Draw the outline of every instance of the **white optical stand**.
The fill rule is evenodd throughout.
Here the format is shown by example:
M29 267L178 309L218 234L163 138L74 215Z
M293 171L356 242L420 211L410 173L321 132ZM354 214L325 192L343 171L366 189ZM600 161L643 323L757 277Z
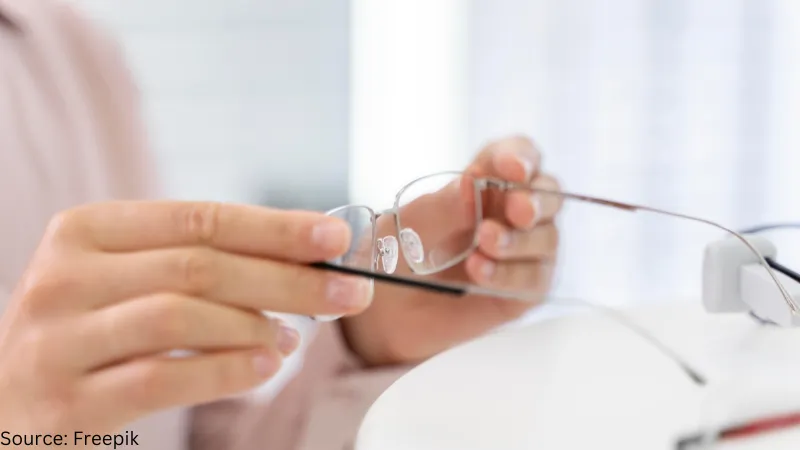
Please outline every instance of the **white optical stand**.
M706 311L713 313L752 313L756 316L784 327L800 326L800 314L793 314L775 282L756 254L738 239L732 237L709 244L704 255L703 278L703 301ZM777 258L777 250L774 244L764 237L753 235L745 238L765 258ZM800 283L774 269L773 272L796 304L800 304Z
M745 368L781 368L793 354L800 368L800 327L783 328L760 324L746 313L753 311L760 317L787 324L792 321L780 308L786 304L766 271L742 242L726 240L709 244L705 255L703 304L675 304L624 311L625 316L650 333L703 374L709 383L704 388L691 383L671 360L652 348L651 344L603 314L570 315L483 337L432 358L402 377L375 402L362 423L355 450L477 450L582 449L647 450L675 449L676 438L698 431L712 421L739 421L742 410L724 407L730 417L713 417L722 400L746 409L765 400L763 395L748 396L736 390L715 391L711 386L724 385L726 377ZM716 449L800 449L800 428L712 447ZM767 257L776 258L775 247L762 237L747 239ZM800 381L783 385L780 397L800 399ZM793 298L800 298L800 284L785 275L777 274ZM774 374L791 382L800 371L784 373Z

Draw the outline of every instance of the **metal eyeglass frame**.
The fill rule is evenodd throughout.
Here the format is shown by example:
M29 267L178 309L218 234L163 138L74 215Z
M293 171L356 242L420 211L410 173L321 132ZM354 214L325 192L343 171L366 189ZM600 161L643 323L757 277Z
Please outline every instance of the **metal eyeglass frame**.
M739 233L718 223L702 218L657 208L612 200L580 194L538 188L493 177L473 177L474 199L475 232L470 246L446 263L431 270L421 270L404 250L402 246L398 246L398 251L402 256L412 273L418 275L430 275L444 271L464 261L479 245L477 230L483 218L482 194L489 189L496 189L503 192L515 190L520 190L587 202L631 212L645 211L705 224L711 226L734 236L756 255L780 291L787 306L793 316L800 316L800 308L772 270L780 268L773 261L765 259L758 250ZM371 213L372 237L371 267L369 271L355 268L341 268L332 264L318 263L317 267L346 272L355 275L360 275L382 281L447 292L483 295L518 301L532 301L528 298L515 293L469 285L465 286L434 282L428 283L405 277L392 275L378 272L375 267L379 253L379 240L377 236L377 221L379 217L389 214L394 215L395 233L399 238L401 231L400 212L400 202L403 195L414 184L433 177L444 175L460 176L469 175L462 171L444 171L416 178L407 184L396 194L392 208L379 213L364 205L346 205L327 212L331 214L349 208L363 208Z
M574 193L537 188L524 184L491 177L474 177L473 181L475 213L475 233L469 247L446 263L432 270L420 270L408 256L400 244L398 248L411 272L417 275L430 275L444 271L464 261L479 246L477 230L483 218L482 194L489 189L496 189L503 192L515 190L522 190L581 201L631 212L645 211L708 225L733 235L757 256L780 291L792 316L800 316L800 309L773 271L778 270L792 277L794 273L770 259L764 258L758 250L739 233L718 223L699 217L652 207ZM393 207L380 213L365 205L346 205L327 212L331 214L350 208L362 208L371 213L371 265L369 270L323 262L311 264L316 268L369 278L374 280L458 296L469 295L490 296L509 300L531 302L529 297L510 292L472 285L463 285L406 277L376 271L382 237L378 239L377 219L381 216L390 214L394 216L395 232L399 237L402 230L400 220L400 201L404 193L416 183L435 176L448 175L458 176L469 175L461 171L443 171L417 178L405 185L395 196ZM562 299L592 308L609 315L617 322L633 331L678 365L681 370L696 386L703 387L707 382L706 378L667 346L612 308L581 299ZM722 429L714 438L716 442L757 432L773 430L783 426L800 425L800 414L790 414L735 425ZM708 434L700 433L680 438L676 443L676 450L683 450L697 445L710 443ZM762 322L769 322L757 317Z

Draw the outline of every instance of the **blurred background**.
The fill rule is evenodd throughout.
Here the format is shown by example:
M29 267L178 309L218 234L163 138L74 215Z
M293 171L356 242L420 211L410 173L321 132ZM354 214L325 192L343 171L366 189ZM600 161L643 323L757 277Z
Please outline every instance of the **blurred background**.
M798 0L173 0L82 0L90 11L112 28L123 42L143 91L154 144L171 197L250 202L286 207L325 209L356 201L377 208L389 207L397 190L410 179L436 170L460 169L489 139L522 132L534 138L544 151L545 168L558 175L566 189L700 214L735 227L799 218L796 167L800 165L800 7ZM601 266L609 254L576 249L583 268ZM664 243L638 240L640 260L626 260L629 267L648 265L647 246L664 250Z

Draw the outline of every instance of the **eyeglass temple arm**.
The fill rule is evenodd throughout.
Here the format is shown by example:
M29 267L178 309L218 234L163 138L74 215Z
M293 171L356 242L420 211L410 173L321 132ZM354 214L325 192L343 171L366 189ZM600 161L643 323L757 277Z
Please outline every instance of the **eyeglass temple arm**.
M751 252L761 267L765 269L768 276L780 292L783 302L788 308L792 321L800 325L800 307L778 278L770 265L759 250L749 240L744 238L741 234L718 223L698 217L652 207L622 202L596 197L562 191L542 189L528 185L495 178L479 178L474 181L477 189L482 190L491 187L503 190L517 189L563 197L587 202L632 212L645 211L705 224L723 231L729 236L733 236Z
M459 296L467 294L469 290L465 287L433 282L427 282L422 280L391 275L380 272L361 269L333 264L325 262L310 263L310 266L321 270L332 271L345 274L365 277L384 282L409 287L420 288L440 293Z

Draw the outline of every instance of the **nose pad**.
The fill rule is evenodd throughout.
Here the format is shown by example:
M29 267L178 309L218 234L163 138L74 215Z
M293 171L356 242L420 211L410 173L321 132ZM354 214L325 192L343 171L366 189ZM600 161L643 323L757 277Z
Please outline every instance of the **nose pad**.
M379 256L385 273L392 274L396 269L397 263L398 261L399 247L397 239L393 236L387 236L377 240Z
M423 262L425 258L424 248L423 247L420 236L411 228L405 228L400 231L400 241L404 254L413 262L418 264Z

